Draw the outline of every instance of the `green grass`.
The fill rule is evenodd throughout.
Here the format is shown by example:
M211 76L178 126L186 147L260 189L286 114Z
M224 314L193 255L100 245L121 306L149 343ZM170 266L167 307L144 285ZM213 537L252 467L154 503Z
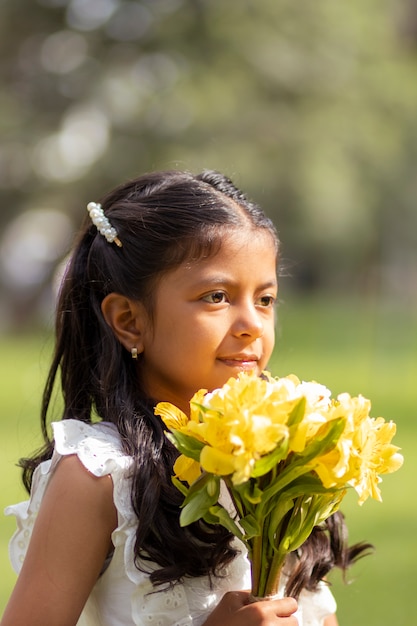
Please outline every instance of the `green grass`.
M14 503L27 498L20 480L20 471L16 466L18 459L37 448L41 442L38 424L39 405L43 382L51 349L43 336L0 337L0 352L2 357L0 363L0 475L1 479L0 498L0 513L9 504ZM1 615L15 580L15 576L8 561L8 541L15 529L15 519L0 514L0 565L1 569L0 586L0 613Z
M325 384L336 394L345 391L355 394L361 393L372 399L373 415L395 420L399 429L395 442L402 447L405 458L404 467L396 474L385 477L382 486L383 504L369 501L359 508L352 492L347 498L343 507L349 527L351 541L368 540L376 546L375 553L359 562L350 572L351 585L344 585L337 572L331 577L339 608L338 613L341 626L408 626L416 621L412 601L415 578L415 555L417 551L417 500L414 495L414 480L417 470L417 425L417 311L408 306L398 307L375 302L308 300L289 299L279 309L279 337L270 368L274 374L283 375L293 372L306 381L313 379ZM40 442L38 430L38 405L50 353L50 343L42 336L0 337L1 356L0 369L1 398L0 441L0 509L25 497L16 463L17 459L36 448ZM0 614L12 589L15 577L8 562L7 543L15 527L14 519L0 516Z

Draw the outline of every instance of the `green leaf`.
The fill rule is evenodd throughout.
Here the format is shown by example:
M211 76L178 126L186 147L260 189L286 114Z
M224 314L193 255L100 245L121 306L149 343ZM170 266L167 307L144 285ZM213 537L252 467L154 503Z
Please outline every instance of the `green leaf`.
M207 523L212 525L215 524L220 524L219 519L217 515L212 512L216 507L210 507L210 508L204 515L202 519Z
M273 546L275 550L277 549L279 544L276 542L279 540L280 534L279 530L285 517L292 508L293 506L293 498L282 497L279 500L270 515L268 522L268 535L271 546Z
M199 491L205 491L213 503L217 502L220 492L220 482L221 478L206 472L203 472L193 483L189 488L187 496L184 502L186 505L188 501L192 496Z
M207 482L206 487L208 495L211 497L218 499L220 491L220 477L214 476L212 475Z
M286 462L286 467L279 473L274 481L268 488L264 489L264 500L266 501L273 497L285 487L304 474L309 474L313 469L312 460L328 452L334 448L338 441L345 427L345 418L342 417L331 421L322 426L314 440L307 446L303 452L290 455Z
M289 441L286 437L272 452L262 457L256 461L253 468L251 472L251 476L255 478L266 475L269 471L275 467L281 460L285 458L288 452Z
M289 497L294 498L304 495L326 494L330 491L326 488L325 488L317 475L312 473L307 473L300 476L291 482L289 486L285 490L285 495Z
M283 525L285 506L288 507L289 501L285 502L286 498L283 498L283 502L271 516L270 521L270 529L269 538L272 543L277 535L279 538L281 533L277 532L278 527L282 524L285 529L285 533L281 540L280 545L275 548L285 552L290 552L299 548L309 536L315 526L329 517L338 507L342 498L342 490L329 493L322 487L323 493L314 493L306 495L302 493L296 498L291 500L291 505L285 513L285 520ZM296 490L292 490L294 495ZM301 483L297 488L301 487Z
M329 490L325 488L320 480L315 474L308 473L300 476L288 484L286 486L282 491L274 494L266 500L266 504L264 510L264 514L267 515L271 513L283 498L287 498L292 501L301 496L324 495L329 494ZM343 491L343 489L338 490L334 489L332 493L335 497ZM269 495L266 490L267 495Z
M217 518L217 522L226 528L230 532L235 536L245 543L245 537L241 530L225 508L218 504L209 508L209 515L213 515Z
M260 525L256 519L253 515L249 514L241 519L239 522L245 532L246 538L249 539L256 536L260 536L262 532Z
M175 430L170 433L166 433L168 438L182 454L199 462L200 457L200 453L205 444L198 440L177 430Z
M201 489L191 494L189 493L186 499L188 501L183 506L180 516L180 526L186 526L204 517L205 514L213 504L212 500L205 489Z
M316 435L313 441L305 448L303 452L297 454L297 456L302 458L305 462L328 453L335 447L340 438L340 437L344 430L346 421L344 417L341 417L323 424Z
M179 491L185 496L187 496L189 489L184 483L177 478L176 477L172 477L172 482Z
M194 407L198 408L198 409L203 415L209 412L217 414L219 416L221 416L223 414L219 411L215 411L214 409L210 408L207 407L197 402L191 402L190 404Z
M180 522L181 526L185 526L204 517L210 507L217 503L220 492L220 478L204 472L190 487L184 500L180 517Z
M275 498L281 491L295 480L301 476L309 473L312 469L304 459L296 459L294 454L293 459L294 459L276 478L268 487L264 489L263 500L265 503Z
M306 403L306 399L303 395L297 402L290 413L287 423L288 427L293 426L301 422L303 418L305 413Z
M245 503L254 504L258 504L261 502L263 493L255 480L250 479L250 480L246 482L239 485L232 485L230 490L234 493L237 493L241 501Z
M321 506L314 498L301 498L294 508L294 513L291 517L288 524L287 531L283 547L289 551L293 551L299 548L310 535L314 527L318 522L320 515Z

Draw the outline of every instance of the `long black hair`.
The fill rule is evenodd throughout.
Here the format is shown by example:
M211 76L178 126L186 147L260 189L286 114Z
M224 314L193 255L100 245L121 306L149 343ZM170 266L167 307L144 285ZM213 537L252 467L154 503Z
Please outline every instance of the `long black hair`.
M279 250L277 232L271 220L224 176L210 170L196 176L187 172L170 171L150 173L122 185L100 200L104 213L118 233L122 248L107 242L87 217L78 237L61 287L56 319L56 348L44 391L41 422L45 444L43 449L32 457L21 461L24 485L30 490L34 470L40 462L51 457L53 449L48 423L52 397L59 374L64 404L62 419L75 419L90 423L94 415L117 426L125 452L134 458L131 499L138 521L135 546L135 561L138 568L145 569L147 560L160 566L150 573L153 584L171 584L185 576L215 575L236 556L231 536L222 526L208 525L201 521L184 528L179 526L179 513L182 496L171 482L172 468L177 452L165 436L163 424L154 414L154 403L143 391L135 362L105 321L101 309L102 300L110 293L115 292L143 303L152 317L153 294L159 278L166 272L189 260L209 256L218 251L224 232L244 226L268 231ZM362 546L349 549L346 543L343 519L339 516L328 523L325 530L317 529L303 550L301 559L287 591L296 595L305 587L311 589L335 565L346 568L362 550ZM309 550L308 545L320 546L320 550Z

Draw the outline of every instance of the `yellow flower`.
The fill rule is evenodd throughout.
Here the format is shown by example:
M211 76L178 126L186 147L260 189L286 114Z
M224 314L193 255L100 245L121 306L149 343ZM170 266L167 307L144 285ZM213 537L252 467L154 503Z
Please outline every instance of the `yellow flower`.
M310 382L302 382L297 385L296 393L298 397L304 396L306 399L306 411L309 413L327 411L331 404L331 391L323 385L314 381Z
M187 426L189 419L186 414L182 412L179 408L168 402L159 402L156 408L158 416L160 415L167 428L170 430L179 430L184 428Z
M400 468L403 462L403 457L398 452L399 448L390 443L396 431L396 425L392 422L387 422L381 417L375 419L369 417L356 427L352 448L351 465L356 470L354 476L348 481L359 494L359 504L363 503L369 496L381 502L381 494L378 485L382 480L379 475L393 472Z
M312 466L319 477L323 485L327 489L334 489L343 488L346 484L349 477L348 473L350 456L350 443L342 437L335 448L328 453L318 457L312 464Z
M232 484L237 485L249 480L258 461L280 447L285 446L287 462L291 462L291 454L303 454L304 450L316 449L316 456L306 463L306 471L314 471L325 488L333 491L343 489L350 485L358 491L360 504L370 496L380 500L380 474L396 471L403 463L397 447L390 444L395 431L395 424L369 417L371 402L362 396L352 397L347 393L340 394L335 401L326 387L316 382L301 382L294 374L283 378L274 378L266 371L260 379L252 372L239 374L237 378L230 378L224 386L209 393L205 390L199 390L190 401L190 417L169 403L159 403L155 411L173 433L179 432L201 443L196 457L194 446L193 460L180 456L175 465L176 476L189 482L198 477L201 470L220 476L231 476ZM318 448L314 444L326 430L326 423L343 418L344 430L336 441ZM187 447L181 449L187 456ZM305 399L301 409L300 399ZM298 412L292 417L293 410ZM183 442L183 446L191 445Z
M296 385L299 381L296 377L290 376L284 379L271 379L270 375L265 372L265 378L259 378L253 373L241 374L236 378L230 378L223 387L206 395L202 403L210 411L224 415L240 413L268 417L276 423L286 423L290 411L297 399L295 392Z
M309 441L313 439L322 425L327 422L325 415L317 412L313 412L311 413L306 413L303 420L295 426L297 427L293 429L292 428L290 442L290 450L297 452L302 452L305 448Z
M316 459L314 468L326 488L342 488L347 485L353 486L359 495L359 505L369 497L382 501L381 494L377 485L381 482L380 474L391 473L400 468L404 458L398 453L399 447L390 444L397 428L393 422L387 422L381 417L376 419L369 416L371 402L362 396L352 398L348 393L340 394L330 413L332 419L342 416L346 418L345 428L334 449L328 453Z
M200 463L184 455L180 455L177 459L174 464L174 473L175 477L181 480L186 482L190 485L200 476L201 472Z
M159 402L155 408L155 414L159 415L168 429L172 431L177 430L187 434L190 430L190 434L194 433L192 423L199 423L199 412L193 408L193 403L199 403L204 397L207 392L205 389L200 389L192 398L191 403L190 418L184 412L174 405L168 402Z
M205 471L216 475L225 476L232 474L236 468L236 456L210 446L206 446L201 450L200 462Z
M187 525L199 519L223 525L245 543L252 563L252 589L255 595L275 594L286 554L302 545L314 527L337 510L349 486L357 490L360 505L369 497L381 500L379 486L381 475L396 471L404 460L391 441L395 433L395 423L370 417L371 402L362 396L352 397L345 392L332 400L330 390L316 382L302 382L294 375L274 379L265 371L260 379L253 373L242 373L211 393L201 390L191 399L189 417L169 403L159 403L155 409L171 432L167 435L181 453L174 465L175 483L185 496L180 518L181 525ZM219 502L220 477L224 478L236 509L230 512Z
M233 474L232 480L235 485L248 480L256 460L275 449L278 443L289 436L285 422L296 399L289 402L288 390L284 384L274 387L269 380L262 380L251 374L241 374L237 379L232 378L221 388L205 396L201 403L200 423L189 424L189 430L198 434L208 445L202 449L200 460L203 469L218 475L226 475Z

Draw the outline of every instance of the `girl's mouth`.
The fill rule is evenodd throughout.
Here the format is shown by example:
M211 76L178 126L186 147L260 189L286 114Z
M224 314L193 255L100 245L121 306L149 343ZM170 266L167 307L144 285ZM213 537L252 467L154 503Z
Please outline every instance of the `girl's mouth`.
M259 358L254 355L242 355L240 356L229 356L218 359L225 365L232 368L238 368L242 370L246 371L257 368Z

